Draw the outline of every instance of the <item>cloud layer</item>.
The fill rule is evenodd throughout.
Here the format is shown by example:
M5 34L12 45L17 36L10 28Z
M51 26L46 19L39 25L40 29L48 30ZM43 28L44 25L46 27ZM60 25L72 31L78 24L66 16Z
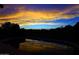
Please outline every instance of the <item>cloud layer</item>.
M44 10L46 9L40 10L42 9L38 10L32 10L33 8L32 9L30 8L29 10L27 4L26 6L20 5L16 7L15 8L12 4L13 8L9 5L6 5L8 6L1 10L0 11L0 24L6 22L18 23L20 26L27 25L32 25L37 23L40 24L50 23L45 21L49 21L53 20L51 21L62 19L62 20L65 19L65 20L77 17L79 16L79 5L68 6L63 9L62 10L53 8L52 9ZM54 25L54 22L51 23ZM2 11L4 13L1 14ZM39 9L39 6L38 7ZM11 8L13 9L10 9Z

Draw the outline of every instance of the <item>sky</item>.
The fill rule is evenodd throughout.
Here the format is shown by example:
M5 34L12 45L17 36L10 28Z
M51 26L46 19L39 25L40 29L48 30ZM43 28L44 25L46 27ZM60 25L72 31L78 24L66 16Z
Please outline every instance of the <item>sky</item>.
M4 8L0 8L0 25L6 22L16 23L20 25L21 28L30 29L48 29L57 28L63 26L69 25L73 25L77 22L79 22L79 5L77 4L4 4Z

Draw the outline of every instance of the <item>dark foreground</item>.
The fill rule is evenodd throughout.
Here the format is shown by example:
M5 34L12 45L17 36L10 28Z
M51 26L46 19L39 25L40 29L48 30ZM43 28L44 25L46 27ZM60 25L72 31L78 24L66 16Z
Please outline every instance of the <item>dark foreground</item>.
M2 26L0 28L0 54L4 54L15 55L41 55L39 54L44 55L51 55L49 54L54 55L77 55L75 54L79 55L79 22L73 26L68 25L68 26L63 27L55 29L45 30L44 29L40 30L31 30L21 29L18 24L15 24L7 22L7 23L2 24Z

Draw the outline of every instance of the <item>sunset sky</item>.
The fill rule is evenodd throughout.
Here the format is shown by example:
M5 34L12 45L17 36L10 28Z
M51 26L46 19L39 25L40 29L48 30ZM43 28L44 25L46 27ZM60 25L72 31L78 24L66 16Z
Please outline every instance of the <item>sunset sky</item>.
M69 25L73 25L77 22L79 21L79 5L77 4L71 5L73 4L8 4L3 6L5 7L3 8L1 8L0 11L0 24L4 23L5 22L10 22L19 24L22 28L29 29L49 29L56 28L62 26Z

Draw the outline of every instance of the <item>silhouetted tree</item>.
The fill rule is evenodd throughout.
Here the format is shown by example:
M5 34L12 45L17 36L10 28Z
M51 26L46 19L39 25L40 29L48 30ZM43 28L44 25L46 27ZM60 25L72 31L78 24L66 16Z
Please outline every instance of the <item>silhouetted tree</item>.
M3 38L4 39L6 39L2 41L4 42L11 45L16 48L20 45L18 44L25 41L24 33L22 33L20 28L18 24L10 23L11 22L7 22L3 24L2 23L1 29L2 27L2 34L1 34Z
M20 29L19 25L17 24L13 24L9 22L5 22L7 23L2 24L2 28L5 29L12 29L10 30L15 29L17 29L15 30Z

